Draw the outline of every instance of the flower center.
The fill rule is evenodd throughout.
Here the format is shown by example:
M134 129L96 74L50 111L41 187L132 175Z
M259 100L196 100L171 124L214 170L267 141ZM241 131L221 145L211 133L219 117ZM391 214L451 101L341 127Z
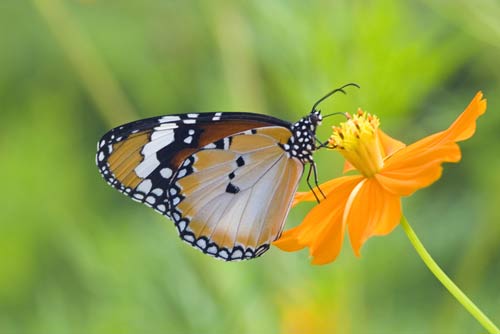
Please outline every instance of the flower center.
M345 159L349 162L366 177L374 176L383 166L383 148L378 137L379 118L375 116L363 111L360 108L357 113L352 116L346 113L348 120L342 123L338 126L333 126L333 133L329 139L329 144L343 155Z

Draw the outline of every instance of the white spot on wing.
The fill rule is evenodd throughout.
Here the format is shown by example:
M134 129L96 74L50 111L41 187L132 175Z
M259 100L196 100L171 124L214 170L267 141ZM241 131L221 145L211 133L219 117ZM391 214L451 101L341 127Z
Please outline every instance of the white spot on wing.
M156 154L155 154L148 157L139 164L134 170L137 175L142 178L145 178L149 176L160 164L159 160L157 159Z
M144 197L144 195L140 193L134 193L133 197L139 200L142 200Z
M232 259L239 259L243 257L243 252L239 249L238 249L234 251L231 256Z
M178 126L174 123L164 123L166 124L162 124L156 127L155 126L155 130L159 131L170 130L178 128Z
M180 119L180 117L178 116L165 116L161 118L160 118L159 122L161 123L172 122L179 121Z
M214 117L211 119L214 121L216 121L220 120L222 113L218 112L219 113L215 113Z
M136 189L136 190L146 194L150 192L152 186L152 182L150 179L146 179L142 181Z
M209 247L206 251L207 253L212 254L216 254L217 252L217 248L216 246L213 246Z
M212 149L216 148L216 145L213 143L209 143L211 144L208 144L203 148L208 149Z
M174 141L174 130L168 129L170 130L155 130L151 135L151 141L144 146L141 152L143 156L147 157L154 154Z
M185 176L187 172L186 169L183 169L179 170L179 171L177 175L177 178L181 178Z
M225 250L221 250L223 251L220 251L218 255L222 258L225 259L227 259L229 256L228 252Z
M184 231L186 227L186 224L184 220L180 221L179 221L178 225L177 225L180 231Z
M199 239L196 243L197 246L203 249L207 246L207 243L205 239Z
M164 168L160 170L160 174L163 178L167 179L171 177L172 175L172 170L169 168Z
M163 193L163 189L160 188L156 188L151 191L154 194L158 196L161 196Z

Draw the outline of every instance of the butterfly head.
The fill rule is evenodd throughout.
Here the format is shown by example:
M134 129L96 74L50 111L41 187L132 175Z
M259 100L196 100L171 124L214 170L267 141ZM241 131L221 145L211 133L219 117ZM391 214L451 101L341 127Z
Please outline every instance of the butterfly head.
M317 139L316 136L316 129L321 124L323 117L318 107L320 103L337 92L341 92L345 94L344 88L351 86L359 88L358 84L351 83L333 90L318 100L313 106L310 114L304 117L291 126L292 135L287 144L284 145L284 149L289 153L289 155L298 159L303 163L314 163L312 154L318 147L322 147L322 145L316 146ZM326 117L333 115L333 114L325 116Z
M320 110L313 110L307 117L311 123L315 128L321 124L323 118Z

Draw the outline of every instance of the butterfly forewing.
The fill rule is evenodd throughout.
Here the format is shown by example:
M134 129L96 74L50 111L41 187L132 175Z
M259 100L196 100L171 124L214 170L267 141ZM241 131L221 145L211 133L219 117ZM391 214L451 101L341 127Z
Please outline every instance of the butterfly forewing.
M210 255L227 260L235 260L248 259L261 255L280 234L303 170L303 164L296 159L291 159L282 147L292 135L288 128L274 126L257 128L223 138L226 146L217 148L213 143L207 145L197 152L186 158L172 180L169 190L172 216L182 239Z
M168 198L167 189L172 177L184 160L202 147L208 144L223 146L219 141L230 135L257 127L273 124L287 127L289 123L264 115L245 113L193 113L166 116L146 119L126 124L109 131L99 142L96 160L100 172L109 184L137 201L142 202L169 217L170 212Z

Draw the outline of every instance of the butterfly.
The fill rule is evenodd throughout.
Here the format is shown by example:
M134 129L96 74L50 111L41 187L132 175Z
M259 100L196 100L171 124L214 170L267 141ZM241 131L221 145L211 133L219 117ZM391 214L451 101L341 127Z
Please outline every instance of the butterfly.
M181 239L208 255L227 261L251 259L260 256L269 249L271 243L280 236L300 180L307 164L309 168L307 183L313 189L310 180L312 172L316 188L318 184L313 152L323 145L316 137L316 130L323 118L317 107L324 99L339 91L345 93L344 88L355 84L349 84L330 92L315 103L310 113L293 124L277 118L256 113L236 112L193 113L169 115L144 119L119 126L106 133L98 142L96 161L100 173L109 185L135 200L145 204L173 221Z

